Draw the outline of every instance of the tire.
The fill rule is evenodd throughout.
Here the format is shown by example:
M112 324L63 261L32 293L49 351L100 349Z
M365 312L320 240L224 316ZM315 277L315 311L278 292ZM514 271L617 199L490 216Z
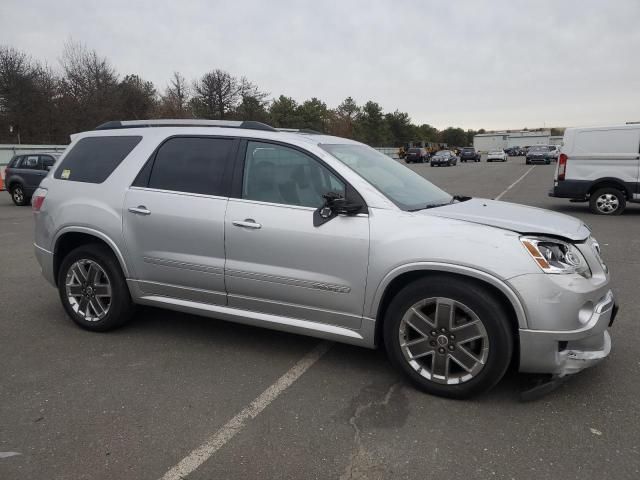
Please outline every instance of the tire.
M599 189L590 195L589 205L592 213L600 215L608 215L612 216L619 215L623 212L626 206L626 199L623 192L615 188L608 187Z
M475 283L444 275L438 275L413 282L402 289L392 300L385 315L383 325L385 346L392 364L404 373L417 388L431 394L448 398L465 399L489 390L501 380L510 364L514 348L514 336L505 308L492 292ZM449 328L450 321L443 321L446 317L437 318L433 310L435 302L440 302L437 308L446 313L453 305L455 321L463 320L457 327ZM442 371L433 364L434 360L443 361L445 375L432 374L433 368ZM416 307L429 320L434 320L431 324L411 312ZM460 359L471 369L465 369L453 359ZM414 341L412 348L401 344L407 341ZM408 356L423 354L413 360ZM444 331L440 330L440 325L448 325ZM472 338L468 341L459 341L465 337ZM412 326L423 330L422 334Z
M10 191L12 200L16 206L25 206L29 204L30 199L24 192L22 185L18 184L11 187Z
M529 160L525 160L525 164L528 165L530 164L530 161Z
M128 287L118 261L108 247L98 244L87 244L74 249L63 259L58 275L58 288L60 299L67 313L75 323L84 329L101 332L111 330L125 324L131 317L135 308L130 296ZM68 295L77 291L78 295ZM84 312L81 310L84 302Z

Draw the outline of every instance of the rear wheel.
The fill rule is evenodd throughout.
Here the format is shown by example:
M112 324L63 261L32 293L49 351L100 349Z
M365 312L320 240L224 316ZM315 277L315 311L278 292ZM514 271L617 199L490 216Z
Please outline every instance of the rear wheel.
M22 185L15 185L10 189L12 199L15 205L20 206L24 206L28 204L29 198L26 196Z
M97 244L87 244L79 247L70 252L63 260L58 276L58 287L60 299L67 313L75 323L83 328L94 331L105 331L113 329L123 324L131 318L134 308L126 282L118 261L107 247Z
M590 208L593 213L601 215L620 215L626 207L626 199L623 192L615 188L602 188L590 195Z
M513 336L505 309L490 291L474 283L470 283L450 277L440 276L420 280L409 285L399 292L389 306L384 319L384 338L387 351L393 364L405 373L416 387L428 393L451 398L466 398L490 389L502 378L510 363L513 351Z

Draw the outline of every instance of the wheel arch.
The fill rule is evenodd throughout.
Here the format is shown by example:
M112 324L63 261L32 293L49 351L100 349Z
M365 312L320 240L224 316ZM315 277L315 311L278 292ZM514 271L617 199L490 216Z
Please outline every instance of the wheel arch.
M380 345L382 337L384 318L387 309L393 297L403 288L410 283L429 276L444 275L471 282L484 287L493 292L497 299L505 306L511 320L513 330L516 335L520 328L527 328L526 316L524 308L517 294L504 282L498 278L486 272L468 267L448 264L434 263L420 263L397 268L385 276L377 290L371 310L372 315L376 319L374 340L376 345Z
M613 188L622 191L627 199L627 200L631 198L633 193L630 187L625 184L625 182L619 179L610 177L605 177L592 182L587 192L590 195L594 193L599 189L604 188Z
M86 227L66 227L57 234L54 243L53 256L54 260L53 271L54 279L57 283L59 269L65 256L74 249L80 246L90 244L101 244L106 246L114 255L119 263L125 278L129 278L129 271L121 251L117 246L114 241L102 232Z

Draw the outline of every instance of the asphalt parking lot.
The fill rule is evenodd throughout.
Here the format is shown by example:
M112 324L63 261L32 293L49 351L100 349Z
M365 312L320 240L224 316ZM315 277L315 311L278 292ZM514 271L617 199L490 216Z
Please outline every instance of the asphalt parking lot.
M622 217L606 217L590 215L587 205L547 197L555 165L526 166L523 158L512 158L506 163L462 163L450 168L431 168L427 163L409 166L451 193L494 198L547 208L582 218L591 226L610 268L621 310L612 329L613 352L605 362L578 375L536 402L520 403L518 393L528 378L511 372L491 393L463 403L432 397L412 389L388 363L384 353L340 344L327 344L328 350L253 418L248 417L189 478L372 479L394 478L617 479L640 478L640 348L640 303L638 281L640 270L640 205L630 205ZM80 330L66 317L55 290L42 279L32 249L33 222L30 209L14 207L7 192L0 192L0 327L0 479L158 479L232 420L319 344L319 340L150 308L140 310L134 322L119 330L103 335Z

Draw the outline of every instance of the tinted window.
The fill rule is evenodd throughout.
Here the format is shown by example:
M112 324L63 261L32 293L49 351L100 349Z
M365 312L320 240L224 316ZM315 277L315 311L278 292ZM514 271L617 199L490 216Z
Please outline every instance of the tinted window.
M245 160L242 198L259 201L317 208L324 203L323 195L331 191L338 192L345 196L345 184L325 167L311 157L294 149L277 145L258 142L248 142Z
M45 156L40 156L41 162L41 168L45 170L47 170L47 166L48 167L54 166L55 160L52 156L44 155Z
M21 156L18 156L14 158L8 165L9 168L18 168L22 158Z
M232 151L234 140L230 139L182 137L177 137L167 140L157 151L149 179L149 187L159 189L201 194L218 195L227 195L226 185L223 185L223 177L226 165Z
M138 136L104 136L102 137L89 137L79 140L68 153L55 173L55 178L74 181L92 183L103 183L115 169L140 141L142 137Z

